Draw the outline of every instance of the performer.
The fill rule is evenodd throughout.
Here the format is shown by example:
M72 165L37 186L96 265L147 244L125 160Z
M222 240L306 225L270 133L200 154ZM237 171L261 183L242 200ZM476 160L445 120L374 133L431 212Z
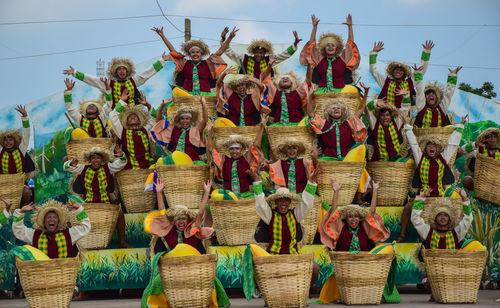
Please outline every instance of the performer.
M226 41L226 35L229 31L229 27L225 27L221 34L221 45L225 43L227 44L227 48L225 50L225 54L240 67L239 74L246 74L262 80L266 80L266 85L269 77L274 77L275 73L273 66L277 65L291 57L295 52L297 50L298 44L303 39L300 39L296 31L292 31L295 39L294 43L287 48L287 49L276 55L273 54L273 48L272 43L264 39L253 40L247 48L247 54L237 54L229 45L239 29L233 29ZM261 78L261 74L268 69L270 70L270 74L265 78ZM274 59L272 63L270 62Z
M101 77L101 80L105 83L106 89L106 93L104 94L105 102L101 99L95 100L87 100L79 102L79 108L74 107L72 101L72 90L75 84L75 82L65 78L66 89L64 92L64 98L66 109L73 121L88 133L90 137L102 138L107 137L106 124L111 109L112 103L110 80Z
M373 49L370 53L370 72L377 83L382 90L379 95L379 98L386 98L388 103L394 105L400 109L403 96L397 94L395 89L402 89L409 93L411 100L411 104L414 105L414 101L415 91L414 87L415 81L421 81L427 69L431 51L434 46L433 42L429 40L422 44L423 49L419 66L421 70L413 75L412 76L410 67L403 63L395 61L388 63L386 70L386 76L383 75L378 71L376 63L378 53L384 49L384 42L375 42Z
M190 40L182 44L181 49L183 54L179 53L171 43L165 36L163 32L163 27L159 28L155 27L151 29L160 36L170 52L167 58L175 63L176 67L176 71L174 75L175 84L194 95L209 95L214 96L210 89L214 87L217 76L225 69L227 65L221 57L229 42L223 44L216 52L211 54L207 45L202 40ZM209 55L206 61L202 58ZM184 58L189 55L189 59Z
M416 105L418 112L414 125L419 128L440 127L450 125L450 121L446 113L451 102L451 99L455 90L457 81L457 73L462 69L461 65L453 70L449 68L449 71L446 88L443 95L443 91L437 83L429 84L423 90L423 80L416 80Z
M208 115L205 98L202 96L197 96L202 106L202 118L200 122L198 109L189 107L182 107L175 110L172 123L161 118L164 107L169 101L163 100L158 110L156 119L157 123L152 127L151 134L154 140L160 145L167 148L170 152L179 151L184 152L189 155L193 161L200 161L200 154L205 153L205 137L203 132L208 121Z
M70 202L65 206L59 202L51 199L42 206L36 209L30 204L14 211L14 217L12 226L13 232L16 238L38 249L47 254L49 258L60 258L75 257L78 251L74 245L79 239L88 234L91 228L90 221L82 205L77 203ZM28 228L24 223L24 214L31 211L36 211L32 219L34 228ZM75 215L78 224L68 228L68 224L70 219L68 208L72 210L71 215Z
M0 212L0 229L2 228L2 224L3 225L9 220L10 216L11 204L8 199L7 200L4 196L0 196L0 201L2 201L5 205L4 211Z
M313 15L311 16L313 26L310 39L303 48L300 55L300 62L302 66L311 65L314 69L312 77L312 82L318 84L319 88L315 93L340 92L346 84L352 83L352 71L356 70L360 62L360 54L353 37L352 18L350 13L343 24L347 25L348 29L348 39L344 47L341 36L331 32L327 32L322 34L319 39L318 45L316 45L316 37L317 27L320 20Z

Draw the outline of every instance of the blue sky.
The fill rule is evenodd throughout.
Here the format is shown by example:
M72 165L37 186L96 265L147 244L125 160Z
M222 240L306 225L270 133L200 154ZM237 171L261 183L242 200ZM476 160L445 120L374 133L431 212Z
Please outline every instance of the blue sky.
M7 58L155 40L149 43L58 55L8 60L0 60L0 81L3 97L0 103L0 108L18 103L25 104L53 94L64 89L62 70L72 65L82 71L95 74L95 62L100 58L107 62L114 56L126 56L138 63L160 55L166 49L155 33L149 30L153 26L165 26L166 37L177 37L181 35L162 17L156 17L106 21L2 25L13 22L102 18L155 15L160 13L155 0L69 1L50 0L46 1L26 0L4 1L0 5L0 58ZM292 30L297 30L300 36L307 42L311 30L310 15L314 12L321 20L318 33L329 30L348 36L344 25L327 25L326 22L341 23L348 13L352 13L354 24L387 25L425 25L448 24L486 25L500 24L500 1L396 0L368 1L262 1L212 0L174 1L158 0L166 14L266 20L293 21L301 23L264 23L256 22L212 20L192 18L192 35L218 40L221 29L226 25L239 27L240 31L235 39L235 43L248 43L254 38L264 37L276 43L288 43L293 41ZM433 65L437 64L466 66L459 74L459 80L479 86L485 81L493 81L500 96L500 69L475 69L466 67L481 67L500 68L500 58L498 52L500 45L500 27L395 27L354 25L355 40L363 55L367 55L372 48L374 41L384 40L386 49L381 52L379 60L399 60L409 63L417 62L421 49L420 43L432 38L436 44L431 57L431 66L426 77L444 82L448 68ZM182 17L168 17L176 26L182 29L184 22ZM183 39L173 39L174 46L178 46ZM209 45L218 44L214 41L205 40Z

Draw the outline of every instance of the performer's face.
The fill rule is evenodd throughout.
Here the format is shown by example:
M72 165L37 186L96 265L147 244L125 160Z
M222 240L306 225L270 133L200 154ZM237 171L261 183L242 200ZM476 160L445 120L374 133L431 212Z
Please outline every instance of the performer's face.
M287 149L287 154L288 158L293 159L297 157L298 150L297 146L289 146Z
M281 78L279 82L279 87L282 89L290 89L292 87L292 83L291 79L287 76L285 76Z
M496 148L498 144L498 139L497 135L493 134L489 134L491 135L486 136L484 140L484 142L487 148Z
M44 225L46 230L51 233L56 232L58 227L59 222L59 218L57 214L54 212L50 212L46 214L44 218Z
M192 60L196 63L200 61L202 57L202 54L201 49L197 48L191 48L189 51L189 55L191 59Z
M182 231L185 229L188 223L188 217L185 215L181 215L177 217L176 216L174 224L177 230Z
M233 159L237 159L241 157L241 153L242 149L241 147L230 147L229 150L230 157Z
M440 227L445 227L448 225L450 218L447 213L441 212L436 216L435 221L439 228Z
M120 80L124 80L126 79L128 75L128 71L126 67L122 66L121 66L116 69L116 73L115 73L119 81Z
M379 120L380 122L384 127L388 127L392 119L390 111L386 110L381 112L380 112L379 116Z
M360 221L359 216L348 216L346 220L347 224L353 229L357 228L359 224Z
M394 78L399 80L404 78L405 73L403 69L399 67L397 67L393 70L392 74Z
M247 84L245 83L243 83L239 85L236 88L236 92L241 96L242 96L246 95L247 91Z
M329 113L329 114L334 120L338 120L340 119L342 115L342 111L341 107L337 106L333 106Z
M94 119L98 116L99 112L98 108L93 103L86 108L86 118L90 119Z
M91 167L95 169L99 169L101 167L103 160L102 156L98 154L92 154L90 158Z
M435 144L429 143L426 146L425 151L428 157L433 158L437 157L438 153L437 152L437 148Z
M127 124L130 128L131 129L139 129L140 127L140 122L139 117L135 114L130 114L127 118Z
M191 117L189 116L181 116L180 119L180 123L181 127L185 129L190 127L191 125Z
M331 57L335 56L337 50L337 46L333 43L327 43L324 50L327 57Z
M254 50L254 59L257 63L264 59L266 52L266 50L262 48L258 48Z
M14 138L10 136L6 136L4 139L3 143L3 147L7 150L11 150L14 149L15 145L15 140Z
M277 211L281 214L285 214L288 212L291 201L289 198L280 198L275 201L277 206Z
M435 92L433 91L429 91L425 93L426 104L427 104L432 107L437 106L438 102L437 101L437 96Z

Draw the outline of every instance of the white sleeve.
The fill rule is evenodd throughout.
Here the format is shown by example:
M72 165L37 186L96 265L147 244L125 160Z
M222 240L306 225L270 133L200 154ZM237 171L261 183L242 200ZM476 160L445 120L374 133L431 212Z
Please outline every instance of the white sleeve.
M20 209L16 209L14 212L14 219L12 225L12 227L13 233L18 240L25 242L30 245L34 244L33 243L33 237L35 230L31 228L26 227L24 223L24 215L25 214L21 213Z
M294 54L297 49L297 47L293 44L280 53L274 56L276 59L276 61L273 66L274 66L284 61L289 58ZM291 55L289 49L292 48L293 52Z
M378 54L378 52L371 51L370 54L370 59L375 58L375 61L370 61L369 70L375 80L381 89L384 86L385 80L387 76L382 75L377 69L376 58Z
M445 91L441 102L440 101L440 106L443 112L446 113L451 103L451 100L453 96L454 92L456 88L456 83L449 82L450 77L451 77L456 80L456 74L451 74L451 72L448 76L448 79Z
M261 194L256 194L255 197L256 212L260 217L266 224L269 224L272 218L272 212L271 207L270 207L265 199L265 196L263 192L259 193ZM254 182L253 185L261 185L263 184L259 181L260 182Z
M461 241L464 239L472 223L473 219L472 212L467 215L464 213L463 217L459 224L454 229L457 234L458 240ZM464 207L470 206L470 201L468 200L462 203Z
M154 65L150 65L145 71L138 75L133 76L132 78L134 81L137 87L141 86L142 85L149 79L156 74L159 70L156 69ZM162 58L159 61L163 68L166 64L166 63Z
M397 130L400 131L403 125L403 118L401 117L406 117L406 116L411 108L411 101L410 103L406 103L402 102L401 104L401 108L399 108L397 118L395 119L394 120L397 126Z
M77 127L79 126L82 116L79 111L79 108L76 108L73 103L71 99L70 101L64 103L67 111ZM72 91L70 90L65 90L64 92L64 96L68 96L67 95L71 96L72 95Z
M71 237L72 241L72 244L76 243L78 240L89 233L91 228L91 224L89 219L82 205L81 207L77 209L72 211L71 214L76 216L77 220L80 223L69 228L69 233Z
M23 123L22 134L22 138L21 142L19 146L19 150L24 154L26 154L27 150L29 145L31 128L29 125L29 117L21 117L21 119ZM28 127L23 127L25 126L24 123L26 122L28 123Z
M241 66L243 65L244 55L238 54L229 46L228 46L226 50L224 52L226 56L234 62L235 62L236 65Z
M114 174L120 171L126 166L127 162L127 158L125 154L125 152L120 158L116 159L111 162L108 163L109 171L110 169L111 174Z
M376 120L375 116L374 111L367 108L366 109L366 113L365 111L366 116L369 126L370 129L373 130L375 126L377 118Z
M426 104L425 95L425 90L424 92L425 87L424 82L422 77L421 79L416 81L415 83L416 101L416 108L418 112L419 112L424 108Z
M78 175L84 170L85 166L84 164L77 164L76 166L72 166L70 165L71 161L69 160L63 164L63 168L64 170L73 174L78 174Z
M426 224L424 220L421 216L422 210L412 209L411 216L411 221L414 227L421 238L425 240L427 237L430 230L430 225ZM419 201L424 202L424 200L419 198L418 195L415 200L416 203L417 199Z
M300 202L298 206L294 209L294 213L296 218L299 223L308 216L308 215L313 208L314 204L314 196L305 189L302 194L302 197ZM318 185L316 184L308 181L307 185L316 186Z
M416 137L413 132L413 127L410 125L405 125L404 128L406 135L412 151L415 162L418 166L422 157L422 152L418 144Z
M102 92L106 92L105 84L98 77L84 73L80 72L75 68L75 74L73 74L73 77L77 78L77 79L82 81L87 84L98 89ZM80 74L82 73L83 77L82 79Z
M110 113L109 115L109 119L111 123L113 129L119 138L121 138L123 130L123 127L120 121L119 116L119 112L116 110L120 110L120 113L126 105L126 103L121 100L120 100L118 104L115 107Z
M456 151L459 146L462 137L463 127L465 127L461 124L455 124L455 129L448 139L448 144L444 150L442 156L443 154L443 157L446 161L448 163L453 155Z
M101 121L102 121L104 126L105 126L112 108L112 102L111 89L110 91L105 93L105 101L104 105L100 114ZM110 98L111 98L111 99L107 99Z

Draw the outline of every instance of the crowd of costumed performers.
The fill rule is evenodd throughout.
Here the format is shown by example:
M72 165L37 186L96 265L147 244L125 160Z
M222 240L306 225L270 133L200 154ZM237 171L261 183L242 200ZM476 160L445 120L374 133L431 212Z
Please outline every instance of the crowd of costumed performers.
M210 245L246 245L243 255L244 293L249 301L259 289L270 307L301 306L307 304L309 289L318 278L319 268L312 255L298 253L303 244L323 244L330 254L335 272L327 279L320 294L320 302L371 303L402 301L395 286L394 243L384 243L391 235L377 211L378 206L404 206L397 242L404 242L409 222L415 226L423 247L416 256L426 273L423 283L437 301L446 302L438 289L441 280L429 271L440 255L431 260L431 250L456 253L454 260L479 263L479 274L468 277L461 293L476 292L471 298L446 301L474 302L486 257L485 246L464 239L473 221L468 195L475 189L477 197L499 205L498 178L500 128L485 129L474 142L460 146L466 117L456 124L448 111L461 67L449 69L446 84L423 82L434 44L431 40L424 43L419 64L411 67L401 62L391 61L383 74L377 68L377 56L384 48L384 42L376 42L369 54L370 72L382 91L370 96L368 86L355 77L362 57L355 41L351 14L346 17L347 39L328 31L317 37L318 18L312 14L312 31L300 54L300 64L307 68L304 82L293 72L279 72L276 65L290 58L299 48L300 36L293 30L294 42L283 51L275 51L271 42L264 39L254 40L242 55L230 46L239 29L223 28L219 50L212 53L202 40L188 40L177 49L166 37L162 26L151 29L160 36L169 51L138 75L131 59L116 57L109 63L107 77L99 78L70 67L62 72L103 92L101 96L74 104L72 97L75 81L65 79L64 102L71 125L65 133L67 156L62 162L64 170L73 175L67 205L51 199L40 205L34 205L34 189L29 183L37 166L27 152L31 128L26 107L17 106L23 128L0 131L0 210L0 225L12 218L12 232L25 246L11 246L28 302L33 306L41 295L28 289L30 280L49 285L26 267L43 262L42 270L60 276L79 269L78 261L48 267L52 259L77 259L88 249L105 249L115 228L118 232L121 248L132 248L126 240L124 213L147 213L143 231L153 236L150 252L152 275L141 302L142 307L181 307L199 301L201 306L230 306L230 302L214 270L217 258L206 254ZM171 97L152 105L138 88L163 68L169 60L175 64ZM462 182L453 165L456 158L468 154L467 175ZM75 274L65 292L72 293L59 302L70 301L76 278ZM32 224L25 224L24 215L32 211ZM364 281L382 281L362 290ZM229 67L223 56L231 60Z

